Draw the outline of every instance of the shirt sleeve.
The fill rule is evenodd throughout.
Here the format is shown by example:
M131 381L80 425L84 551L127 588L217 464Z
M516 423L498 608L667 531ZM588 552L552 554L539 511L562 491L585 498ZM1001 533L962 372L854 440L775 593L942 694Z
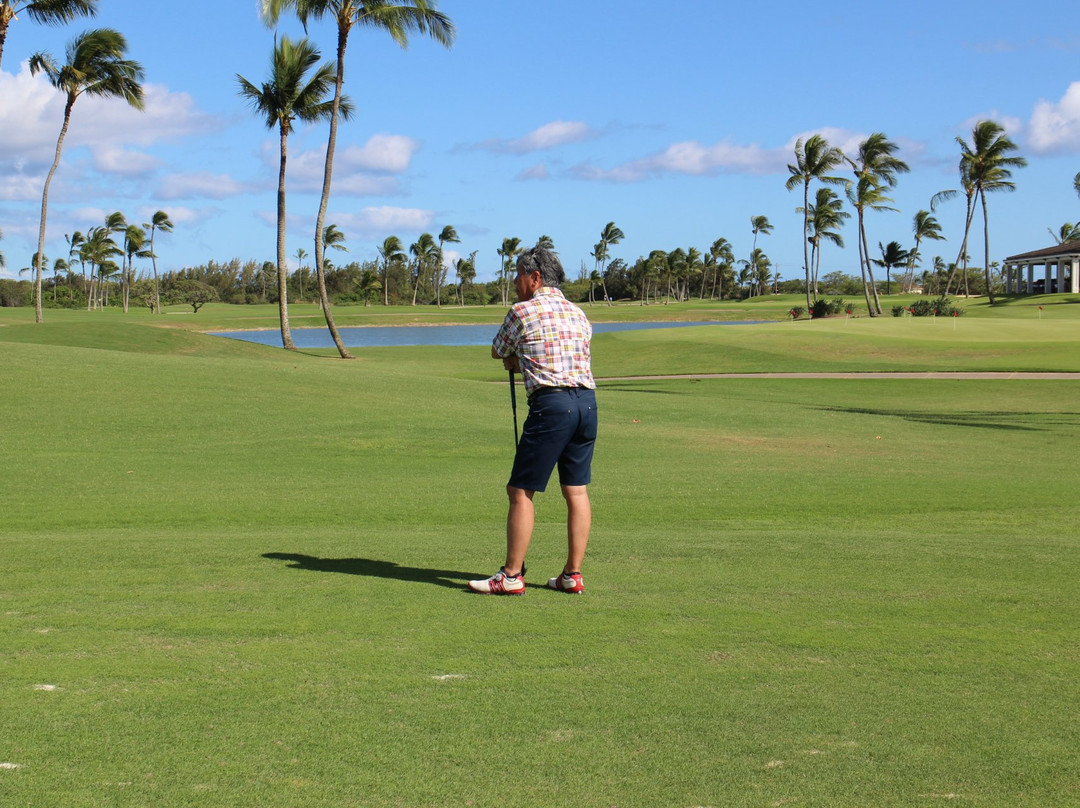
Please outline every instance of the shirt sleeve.
M492 343L493 352L502 358L514 355L521 340L521 321L512 307L499 329Z

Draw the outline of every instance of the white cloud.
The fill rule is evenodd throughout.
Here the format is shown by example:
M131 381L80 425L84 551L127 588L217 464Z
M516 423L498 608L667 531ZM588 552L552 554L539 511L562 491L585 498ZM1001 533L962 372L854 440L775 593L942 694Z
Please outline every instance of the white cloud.
M709 146L692 140L673 144L663 151L645 158L630 161L606 170L583 164L572 169L572 174L580 179L621 182L633 182L674 173L695 176L707 176L723 173L767 174L785 171L787 160L785 151L780 149L764 149L756 144L738 145L725 141Z
M357 237L384 237L390 233L418 232L431 228L435 215L433 211L411 208L403 208L390 206L366 207L356 213L334 214L332 218L344 232L350 235L355 233Z
M490 139L479 144L475 148L497 153L525 154L529 152L552 149L565 144L579 142L597 137L599 132L583 122L561 120L547 123L519 138L513 139Z
M162 163L159 159L144 153L112 146L105 146L95 151L93 162L95 169L102 173L135 176L141 176L159 167Z
M79 97L73 109L70 127L65 138L65 149L84 146L96 154L126 146L148 147L158 142L213 132L222 127L222 122L197 110L189 93L173 93L161 85L147 84L144 91L144 109L140 111L119 100L87 96ZM50 85L43 75L32 76L25 61L16 76L0 71L0 151L23 164L47 165L51 162L64 114L65 96Z
M1072 82L1062 98L1057 103L1041 100L1035 105L1028 128L1028 143L1034 151L1041 153L1056 153L1080 151L1080 82Z
M373 136L362 146L346 146L335 151L332 187L334 194L361 196L388 196L401 194L400 185L397 176L409 170L413 156L419 148L419 142L406 136L381 134ZM321 193L325 162L325 147L289 154L287 184L289 191ZM279 158L278 147L267 142L263 150L263 163L277 167Z

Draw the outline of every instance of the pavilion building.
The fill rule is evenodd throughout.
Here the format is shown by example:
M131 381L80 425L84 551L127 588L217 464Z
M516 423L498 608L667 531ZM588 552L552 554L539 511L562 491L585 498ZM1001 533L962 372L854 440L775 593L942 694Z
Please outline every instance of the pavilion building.
M1080 240L1074 240L1046 248L1007 257L1003 263L1006 294L1030 294L1066 292L1080 293ZM1036 278L1036 267L1041 270Z

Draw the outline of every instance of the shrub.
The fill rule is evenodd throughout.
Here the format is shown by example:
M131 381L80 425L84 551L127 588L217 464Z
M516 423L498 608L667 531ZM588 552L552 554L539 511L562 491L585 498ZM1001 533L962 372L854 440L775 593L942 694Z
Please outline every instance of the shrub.
M805 314L805 308L801 306L794 306L789 310L789 315L793 321L794 320L798 319Z
M854 307L839 298L828 300L824 298L819 298L813 302L810 310L811 318L819 318L836 315L846 312L850 314Z

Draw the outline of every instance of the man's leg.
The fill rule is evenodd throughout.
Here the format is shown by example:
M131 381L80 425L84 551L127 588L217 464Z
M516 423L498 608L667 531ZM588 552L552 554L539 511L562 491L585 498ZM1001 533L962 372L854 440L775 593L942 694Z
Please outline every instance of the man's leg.
M533 501L534 491L508 486L507 491L509 502L506 533L507 537L507 549L504 570L507 575L516 576L522 571L526 554L530 544L534 526L535 514Z
M562 492L567 504L567 524L568 546L567 561L563 572L580 572L584 558L591 528L591 505L586 486L572 486L562 485Z

